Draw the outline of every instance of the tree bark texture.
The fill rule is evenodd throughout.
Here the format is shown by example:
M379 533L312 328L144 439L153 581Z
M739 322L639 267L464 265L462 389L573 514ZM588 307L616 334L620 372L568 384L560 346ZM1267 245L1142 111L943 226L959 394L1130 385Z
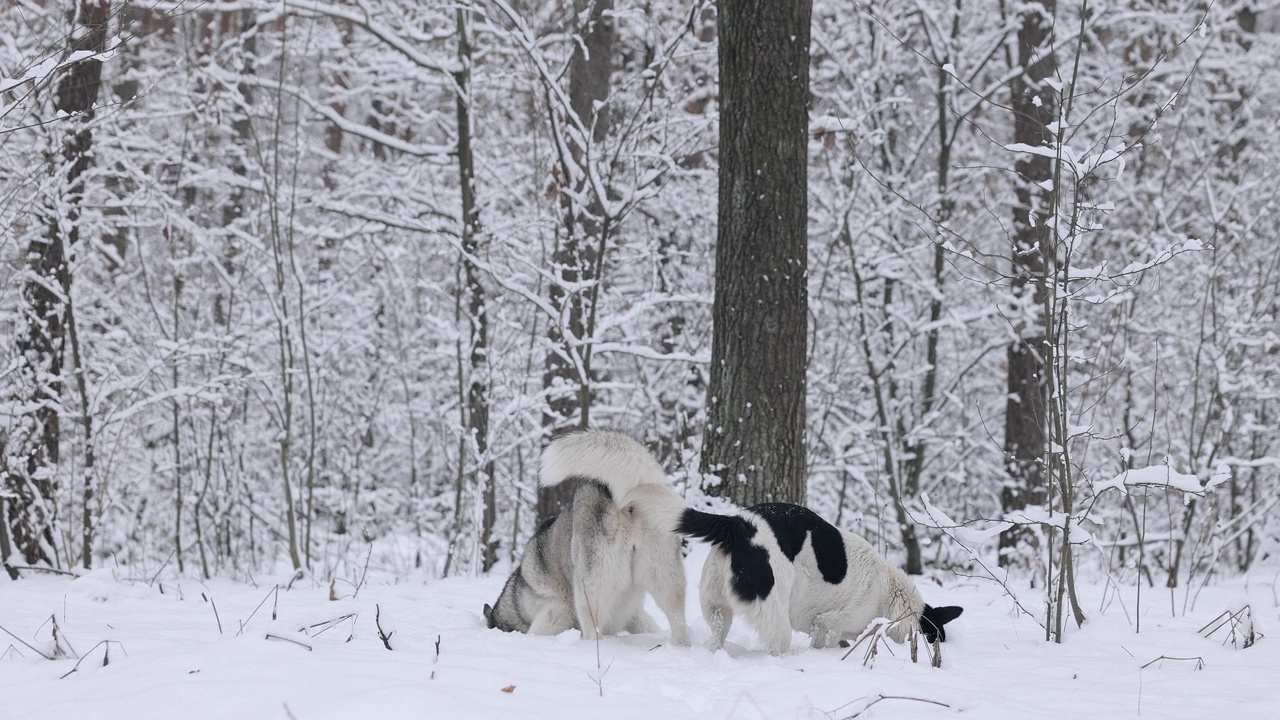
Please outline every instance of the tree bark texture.
M471 81L472 46L470 32L471 8L460 6L456 12L459 70L455 73L458 155L461 195L462 237L466 312L470 327L469 352L469 380L466 399L468 428L477 463L473 482L482 488L483 508L480 532L482 572L488 572L497 561L498 541L494 536L496 517L496 467L489 451L489 379L488 367L489 337L486 290L480 279L482 272L476 263L483 232L475 191L475 167L472 146Z
M101 59L89 57L70 64L57 80L52 103L57 115L66 117L66 132L55 165L61 184L54 207L50 208L45 235L29 242L26 259L27 278L23 286L24 327L16 341L22 362L31 415L20 432L4 438L3 481L9 496L3 521L8 527L8 544L30 565L44 563L55 564L53 526L56 519L56 468L60 459L61 426L59 411L65 400L63 371L67 336L67 302L72 288L68 252L77 243L85 174L92 162L92 136L90 127L101 82ZM110 8L106 0L86 0L72 5L68 52L104 52Z
M1000 498L1005 515L1048 502L1044 465L1046 433L1045 343L1047 339L1043 306L1045 298L1045 253L1053 252L1052 219L1053 190L1040 185L1052 179L1052 164L1049 157L1023 154L1016 162L1011 267L1013 300L1010 314L1017 337L1007 350L1007 398L1004 447L1007 475ZM1010 83L1014 125L1014 142L1036 147L1051 146L1054 137L1048 126L1057 119L1058 98L1054 89L1044 81L1056 75L1057 65L1050 39L1056 0L1042 0L1022 6L1017 42L1019 74ZM1015 527L1001 533L999 544L1001 566L1010 564L1013 550L1027 543L1031 530Z
M806 493L805 408L807 343L807 164L810 24L813 5L808 1L724 0L718 6L719 68L719 193L711 368L708 391L708 426L704 435L702 473L720 479L707 484L706 490L744 506L762 502L804 502Z
M552 321L548 335L550 343L544 370L544 385L548 408L544 421L551 434L573 427L586 429L590 423L591 382L590 347L580 343L590 335L594 324L594 283L598 282L604 242L610 229L602 207L586 180L585 165L591 161L586 144L603 140L609 132L608 108L603 105L608 96L615 32L612 16L613 0L575 0L573 4L574 51L569 64L569 99L573 115L587 132L580 136L571 131L567 133L568 157L561 157L558 170L560 186L559 198L564 219L563 233L552 256L553 281L549 298L560 316ZM568 504L576 485L568 481L553 488L539 489L537 508L539 521L557 514Z

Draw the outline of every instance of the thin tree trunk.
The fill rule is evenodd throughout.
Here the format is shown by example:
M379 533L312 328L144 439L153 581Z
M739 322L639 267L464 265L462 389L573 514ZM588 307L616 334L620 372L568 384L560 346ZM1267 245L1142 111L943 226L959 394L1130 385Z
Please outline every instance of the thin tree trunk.
M180 402L176 393L179 387L179 363L175 361L170 367L171 383L175 396L171 401L171 433L174 452L174 553L179 574L185 572L182 540L182 525L184 504L183 467L181 432ZM174 238L170 237L171 260L174 264L175 270L173 277L173 301L171 311L171 317L173 324L173 340L177 342L181 332L180 317L183 283L181 272L177 270L180 266L176 258L176 243Z
M280 154L281 126L286 120L282 88L287 65L286 58L280 58L278 66L276 102L270 138L276 149L272 155L266 197L268 205L269 233L274 274L273 281L279 304L276 319L277 340L280 355L278 366L281 385L279 456L284 499L283 512L286 520L288 550L293 569L300 572L303 566L299 545L299 534L291 468L293 446L296 354L292 330L293 316L289 309L289 272L293 265L294 241L291 227L286 227L282 220L283 209L280 203L283 186L281 178L283 167ZM305 322L305 308L299 306L298 324ZM281 44L287 40L282 33Z
M1046 282L1042 249L1050 244L1051 192L1040 185L1053 177L1050 158L1039 155L1022 155L1015 164L1016 171L1011 264L1013 302L1009 313L1018 338L1009 346L1007 354L1007 397L1004 447L1007 477L1000 496L1004 514L1020 512L1030 506L1042 506L1048 501L1044 463L1046 436L1045 336L1047 319L1043 316ZM1010 82L1015 142L1038 148L1050 145L1054 136L1048 127L1057 117L1057 94L1046 81L1057 74L1057 62L1049 39L1057 0L1037 0L1022 7L1017 42L1017 68L1023 71ZM999 535L999 562L1004 567L1015 561L1020 546L1033 542L1034 530L1016 526Z
M582 168L592 161L588 148L575 141L571 132L567 141L570 157L560 157L559 177L564 186L559 196L564 218L564 232L552 256L554 281L550 290L550 301L560 317L552 321L549 331L550 349L545 361L544 384L548 405L543 424L553 434L569 427L587 428L590 422L591 384L589 350L579 346L593 332L595 291L584 297L582 286L599 282L598 272L609 227L603 215L603 207L585 179ZM590 142L601 142L608 136L609 124L608 108L603 104L608 96L615 35L612 16L613 0L573 0L573 17L575 41L569 68L569 97L572 111L580 126L589 130ZM556 487L539 489L536 515L540 520L560 513L576 489L573 483L562 483ZM590 197L585 207L577 199L584 196ZM586 26L578 25L585 18Z
M257 97L252 80L236 83L240 104L230 123L234 135L229 147L229 169L240 181L229 185L227 198L221 209L223 243L219 260L226 283L214 296L213 323L228 335L232 327L235 295L229 290L237 274L237 261L241 251L237 237L242 232L257 236L259 230L250 223L254 208L250 208L249 175L247 157L254 139L252 120ZM256 15L253 9L242 9L239 14L238 25L241 41L241 63L237 73L242 79L256 74L257 33L252 31ZM248 416L249 390L246 386L238 401L228 404L225 421L221 423L220 438L231 438L238 417ZM232 514L229 507L224 511L220 531L223 540L221 553L234 562L232 543ZM249 517L249 554L255 557L254 520ZM233 473L226 473L224 498L232 497ZM236 461L242 465L243 457Z
M212 484L213 457L215 449L215 441L218 431L218 411L216 407L210 411L209 431L203 467L203 481L201 489L192 505L191 511L201 565L202 576L207 579L211 577L211 570L205 540L203 536L203 524L201 516L204 511L204 502ZM215 536L214 546L215 552L218 548ZM195 461L199 464L199 458Z
M487 573L497 561L498 540L494 536L496 517L496 467L489 448L489 389L488 356L489 352L487 298L477 263L483 231L475 191L475 166L472 145L472 105L471 82L472 50L470 27L470 5L459 7L456 13L459 69L455 74L459 172L460 176L463 256L467 313L471 331L469 361L470 381L466 397L468 428L476 456L476 485L482 488L483 509L480 532L482 571Z
M765 501L803 503L806 495L805 405L808 313L807 308L807 172L810 0L763 2L756 0L723 0L718 6L720 137L719 198L710 382L708 389L708 426L704 436L701 473L719 478L705 489L744 506Z
M935 224L932 271L932 284L928 328L925 335L926 368L923 377L919 421L928 425L935 408L941 319L943 307L943 293L945 258L941 230L950 220L955 205L949 185L949 173L955 133L949 121L949 87L952 76L946 69L952 62L950 51L960 39L961 0L955 0L949 43L943 56L938 62L936 99L937 107L938 150L936 187L938 195L938 209ZM909 499L920 495L926 448L925 440L920 439L913 442L904 442L904 493ZM903 525L903 542L906 553L905 572L918 575L923 571L920 545L913 523ZM906 438L905 427L900 436Z
M10 537L10 529L5 499L5 495L0 492L0 563L12 581L21 578L18 570L10 564L9 560L13 552L13 546Z
M71 368L81 402L80 422L84 436L84 452L82 472L82 525L80 554L82 567L87 570L92 567L92 550L96 517L94 510L96 457L94 428L79 335L73 302L69 293L66 297L66 313L68 337L71 349Z

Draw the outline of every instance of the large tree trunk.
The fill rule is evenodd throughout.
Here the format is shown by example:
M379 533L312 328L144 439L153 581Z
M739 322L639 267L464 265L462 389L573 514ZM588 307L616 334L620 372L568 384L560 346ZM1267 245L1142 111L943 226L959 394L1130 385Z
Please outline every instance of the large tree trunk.
M552 434L570 427L587 428L590 422L591 383L590 348L579 344L594 328L594 305L602 251L610 229L599 199L594 197L581 168L592 161L587 151L570 133L567 142L571 157L562 157L558 173L564 186L559 194L564 220L564 233L552 256L554 278L549 297L560 318L553 320L549 331L550 349L545 362L544 383L548 406L544 422ZM569 69L569 97L572 111L579 123L590 130L590 140L583 136L583 142L601 142L607 135L610 121L604 104L608 94L615 34L612 16L613 0L573 0L573 17L575 41ZM537 506L538 520L556 515L566 506L576 486L570 482L539 490ZM584 206L579 199L589 198Z
M68 253L77 244L85 174L92 162L90 126L101 83L101 59L90 57L70 64L58 80L53 99L54 110L65 119L67 129L58 158L62 183L55 206L50 209L46 235L32 240L27 251L27 278L22 289L25 327L17 339L18 355L27 363L23 369L30 395L24 399L33 409L23 436L5 438L4 484L11 497L6 504L2 521L9 527L6 544L28 564L55 563L53 525L56 520L56 480L61 438L60 408L65 404L63 371L67 338L68 304L72 284ZM84 0L72 5L68 52L104 52L110 13L108 0Z
M1047 503L1044 463L1046 446L1045 319L1042 309L1045 298L1044 254L1051 251L1051 191L1040 184L1052 179L1052 160L1040 155L1022 155L1016 163L1011 266L1013 300L1010 315L1018 338L1007 348L1007 400L1004 447L1007 475L1001 495L1002 509L1006 514ZM1045 81L1056 74L1058 65L1049 39L1057 0L1040 0L1022 7L1017 42L1017 67L1023 71L1010 82L1015 142L1038 148L1051 145L1053 136L1048 126L1057 118L1057 94ZM1000 563L1003 567L1014 561L1017 548L1033 538L1031 530L1017 526L1002 533L999 541Z
M804 503L806 489L805 405L807 345L807 152L810 23L812 10L811 0L724 0L718 5L720 137L719 199L710 383L708 390L708 425L704 437L701 472L720 478L705 489L742 505L768 501Z

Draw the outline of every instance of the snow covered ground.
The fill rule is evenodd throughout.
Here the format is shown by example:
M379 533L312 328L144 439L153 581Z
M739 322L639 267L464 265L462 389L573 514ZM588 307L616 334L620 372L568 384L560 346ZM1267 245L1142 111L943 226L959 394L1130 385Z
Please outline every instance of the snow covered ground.
M0 584L0 720L203 718L359 719L440 718L578 718L670 720L681 718L913 718L962 716L987 720L1039 718L1280 718L1280 629L1275 569L1205 588L1175 617L1167 589L1145 591L1139 633L1134 632L1135 594L1131 586L1118 599L1099 585L1085 587L1081 599L1090 621L1060 646L1045 642L1043 632L994 583L962 578L919 581L927 602L965 606L965 615L949 627L942 669L911 663L902 645L865 666L859 650L842 661L843 650L811 651L800 634L791 653L775 658L759 650L749 627L736 624L726 652L671 646L666 635L608 637L597 646L570 632L556 638L532 637L486 629L479 610L498 595L504 577L418 581L371 580L353 599L351 585L339 581L334 602L328 585L305 580L277 593L272 582L129 579L126 572L106 569L77 578L45 576ZM1245 650L1232 647L1225 628L1205 639L1197 631L1222 613L1250 604L1261 639ZM710 637L697 606L696 583L705 549L700 547L686 560L690 585L689 614L697 643ZM55 649L53 617L63 644L81 657L45 660ZM385 649L374 618L377 614L394 650ZM1024 590L1023 601L1039 598L1037 591Z

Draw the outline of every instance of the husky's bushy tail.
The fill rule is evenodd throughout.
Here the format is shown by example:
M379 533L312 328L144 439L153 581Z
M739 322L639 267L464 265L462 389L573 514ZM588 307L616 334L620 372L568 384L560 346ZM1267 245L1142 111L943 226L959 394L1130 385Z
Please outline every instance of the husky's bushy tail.
M642 484L666 485L665 473L652 454L644 445L625 433L608 430L591 429L568 433L553 440L542 453L540 471L540 485L544 487L554 486L571 478L591 478L604 484L609 488L615 499L619 500L635 487Z
M641 443L626 433L610 430L591 429L565 434L552 441L542 453L539 482L542 487L554 486L572 478L585 478L597 481L607 486L618 508L637 514L648 526L674 532L684 507L683 499L667 483L665 472L650 451Z

